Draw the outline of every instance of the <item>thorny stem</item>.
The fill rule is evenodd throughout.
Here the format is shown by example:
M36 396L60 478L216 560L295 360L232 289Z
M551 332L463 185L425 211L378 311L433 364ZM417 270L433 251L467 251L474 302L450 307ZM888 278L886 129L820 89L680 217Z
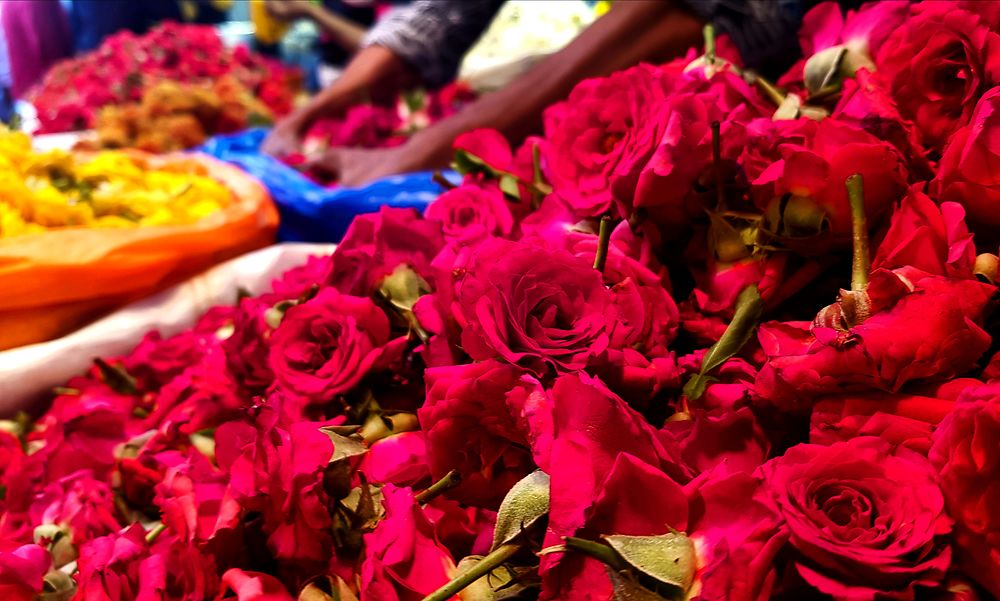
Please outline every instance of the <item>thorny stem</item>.
M521 543L508 543L500 546L484 557L467 571L457 576L457 577L423 599L423 601L446 601L479 579L485 576L507 561L521 549Z
M855 174L847 178L845 182L852 215L853 237L852 291L862 291L867 288L870 269L869 242L866 222L865 207L863 192L863 180L861 174Z
M603 216L600 221L598 247L595 255L594 268L603 273L606 263L610 242L611 234L613 230L611 217L607 216Z
M423 491L414 496L415 501L420 504L425 504L448 490L457 486L461 481L461 474L456 470L452 470L439 480Z

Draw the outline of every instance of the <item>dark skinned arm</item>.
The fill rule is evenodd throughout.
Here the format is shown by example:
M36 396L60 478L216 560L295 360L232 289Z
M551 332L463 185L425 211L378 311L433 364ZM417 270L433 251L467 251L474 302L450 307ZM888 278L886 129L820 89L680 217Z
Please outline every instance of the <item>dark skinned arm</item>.
M585 78L606 75L642 62L665 62L683 54L689 47L701 45L703 22L688 12L678 2L650 0L616 2L608 13L593 24L565 48L542 61L502 90L484 96L458 113L418 133L404 145L389 149L332 149L312 162L311 167L336 176L343 185L360 185L387 175L446 166L452 154L452 142L460 133L483 127L497 128L516 145L528 135L541 130L541 115L544 108L566 96L576 83Z

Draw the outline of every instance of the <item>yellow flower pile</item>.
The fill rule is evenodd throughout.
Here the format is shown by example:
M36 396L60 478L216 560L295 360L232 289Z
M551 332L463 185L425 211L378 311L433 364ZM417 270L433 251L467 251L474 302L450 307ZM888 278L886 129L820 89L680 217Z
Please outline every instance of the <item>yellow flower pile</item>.
M146 166L141 156L117 151L107 151L91 154L77 154L60 151L35 152L28 136L18 132L0 131L0 238L43 232L47 229L73 227L106 228L190 224L232 203L232 193L227 187L206 175L203 169L189 161L153 168Z

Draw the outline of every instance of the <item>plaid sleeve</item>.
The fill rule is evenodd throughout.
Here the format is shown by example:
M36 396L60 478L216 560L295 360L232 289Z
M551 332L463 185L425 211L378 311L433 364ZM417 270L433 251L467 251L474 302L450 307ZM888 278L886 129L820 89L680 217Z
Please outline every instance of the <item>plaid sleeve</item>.
M379 21L366 35L363 46L379 45L388 48L414 68L421 77L425 85L432 88L441 86L454 79L465 52L480 38L505 0L418 0L407 6L394 10Z
M727 34L737 47L746 65L765 72L784 72L800 55L797 31L805 11L816 0L685 0L688 7L701 18L713 24L718 34Z

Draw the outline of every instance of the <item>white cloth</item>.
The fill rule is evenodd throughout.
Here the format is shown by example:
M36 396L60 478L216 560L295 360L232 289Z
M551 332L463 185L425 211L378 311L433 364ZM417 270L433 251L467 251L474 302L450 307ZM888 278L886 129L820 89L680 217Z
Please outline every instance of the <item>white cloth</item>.
M31 404L44 399L51 389L84 372L96 357L122 355L131 350L148 331L155 329L165 336L174 335L193 325L200 316L213 306L234 302L238 289L243 288L256 295L270 290L272 281L290 268L303 264L309 256L332 254L335 244L288 243L272 246L237 257L160 293L127 306L106 317L62 338L0 352L0 416L8 416L16 411L29 409Z

